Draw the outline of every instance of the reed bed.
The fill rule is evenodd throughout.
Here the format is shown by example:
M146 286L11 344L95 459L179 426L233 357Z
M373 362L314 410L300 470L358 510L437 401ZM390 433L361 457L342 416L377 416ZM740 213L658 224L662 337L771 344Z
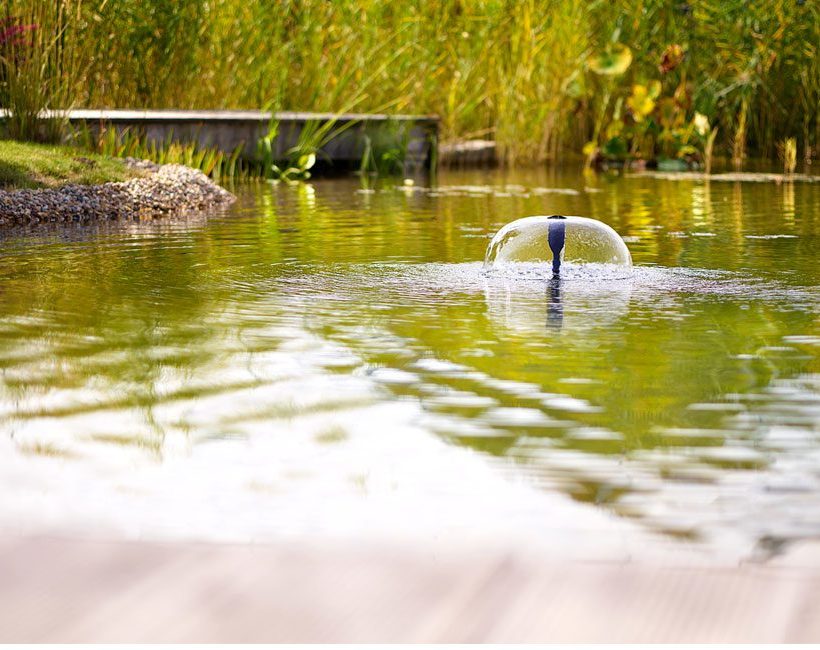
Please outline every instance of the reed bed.
M689 146L703 152L710 134L716 155L732 156L739 165L750 155L775 158L787 139L795 139L799 153L808 160L817 146L820 85L817 50L820 40L818 4L812 0L693 0L684 3L661 0L594 0L585 4L570 0L351 0L331 3L326 0L143 0L38 0L36 6L58 18L40 17L48 34L71 49L71 65L60 71L60 90L50 98L36 97L31 104L63 102L85 107L194 108L262 108L288 110L413 112L441 115L443 140L489 137L496 140L503 163L517 164L555 160L566 154L580 154L586 144L601 150L621 136L628 155L662 151L673 142L679 153ZM603 57L629 52L629 66L618 74L600 73ZM5 57L0 103L8 107L16 65ZM692 130L697 114L707 121L708 131L696 137ZM25 0L10 0L6 19L21 13ZM651 107L644 120L636 106ZM658 95L641 98L641 87Z
M48 109L71 108L81 78L82 46L77 37L76 29L83 21L82 7L79 0L34 1L26 0L6 0L0 12L0 108L6 109L5 126L6 135L16 139L55 141L64 131L67 125L59 116L45 120L40 118L41 112Z

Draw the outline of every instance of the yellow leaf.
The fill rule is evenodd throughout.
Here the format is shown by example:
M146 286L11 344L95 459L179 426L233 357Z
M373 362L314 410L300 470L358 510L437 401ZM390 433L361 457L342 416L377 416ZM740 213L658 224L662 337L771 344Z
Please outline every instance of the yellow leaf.
M636 121L641 121L654 110L655 104L654 99L650 96L650 92L648 88L641 84L634 84L631 95L627 100L628 107L632 110L633 116Z
M623 127L623 123L620 121L613 121L607 126L606 131L606 138L609 139L615 138L621 134Z

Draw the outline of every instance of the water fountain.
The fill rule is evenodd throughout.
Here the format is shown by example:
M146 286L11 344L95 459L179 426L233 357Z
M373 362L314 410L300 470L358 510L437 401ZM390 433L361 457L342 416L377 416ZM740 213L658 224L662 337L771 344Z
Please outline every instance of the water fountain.
M597 220L578 216L551 215L520 218L502 227L491 240L485 256L486 283L485 293L491 318L515 329L532 331L545 327L544 301L546 305L546 327L553 330L566 328L565 315L584 315L580 323L586 329L602 319L608 323L615 314L622 315L629 300L629 283L600 283L601 280L619 280L631 277L632 265L630 252L621 237L609 226ZM564 280L582 280L569 295L570 304L566 306L561 286ZM530 281L542 282L547 281L546 295L534 289Z
M489 243L485 258L485 268L489 271L512 268L518 271L532 270L534 266L543 270L545 262L551 264L553 275L563 277L588 277L592 280L616 277L628 277L631 273L632 262L630 252L618 233L609 226L597 220L578 216L530 216L513 221L500 229Z

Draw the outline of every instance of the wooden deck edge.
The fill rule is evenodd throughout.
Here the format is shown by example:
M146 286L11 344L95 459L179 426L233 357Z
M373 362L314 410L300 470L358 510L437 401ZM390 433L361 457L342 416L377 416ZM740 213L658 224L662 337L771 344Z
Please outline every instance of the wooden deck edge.
M820 641L820 617L815 616L820 588L820 565L816 548L797 564L694 567L568 561L519 551L477 550L460 553L391 546L361 547L328 542L233 545L177 543L105 542L34 537L0 538L0 642L202 642L206 641L259 642L572 642L768 642Z

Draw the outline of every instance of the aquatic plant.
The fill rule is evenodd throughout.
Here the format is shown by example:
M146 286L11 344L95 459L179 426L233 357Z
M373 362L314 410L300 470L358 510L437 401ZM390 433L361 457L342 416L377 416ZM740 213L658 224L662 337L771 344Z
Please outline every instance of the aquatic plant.
M261 170L261 174L264 178L269 171L272 175L275 164L275 145L278 132L278 121L271 120L266 134L258 139L256 146L256 161Z
M280 167L274 163L270 167L270 176L275 180L279 180L288 182L300 180L308 180L311 176L310 170L316 163L316 153L306 153L298 156L291 164L287 164Z
M261 176L273 180L290 181L306 180L311 177L311 170L320 157L330 159L323 151L323 147L359 122L358 120L346 120L340 124L338 117L332 117L328 119L316 120L308 120L298 128L298 133L295 144L286 150L283 156L278 156L275 150L277 137L289 138L291 133L282 134L278 123L271 121L267 134L258 140L256 149L257 155L257 163L261 168Z
M214 147L203 146L196 142L179 142L175 140L172 133L162 142L148 139L145 134L128 128L119 130L114 127L103 127L96 133L85 127L75 129L70 139L73 143L100 154L115 157L129 157L147 160L160 164L180 164L197 169L215 179L235 179L252 175L252 170L241 161L242 145L237 146L229 155Z
M408 147L412 125L393 120L389 120L383 124L371 125L362 135L362 155L359 172L363 176L368 175L383 176L400 175L404 173Z

